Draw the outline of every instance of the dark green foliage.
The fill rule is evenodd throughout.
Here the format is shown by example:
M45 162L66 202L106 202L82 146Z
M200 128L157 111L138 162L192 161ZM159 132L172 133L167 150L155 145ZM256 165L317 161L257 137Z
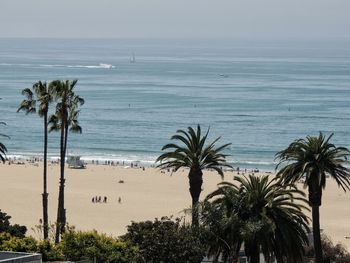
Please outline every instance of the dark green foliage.
M133 222L129 225L127 234L121 237L124 240L134 245L139 247L141 256L144 262L161 263L159 262L175 263L190 262L192 263L201 262L205 254L206 249L200 237L199 229L194 229L188 226L180 224L180 219L172 220L165 217L160 220L140 222L139 223Z
M299 191L292 185L281 185L277 179L269 180L268 176L250 176L248 177L235 177L236 184L225 182L219 184L219 188L207 197L206 202L211 202L210 206L205 205L203 211L203 224L212 234L211 242L209 252L214 257L218 255L221 251L225 258L226 262L234 262L241 246L244 242L245 254L250 258L250 262L259 262L259 255L261 251L268 261L274 254L279 262L302 262L304 251L304 247L308 242L307 234L308 228L308 222L307 217L303 214L302 209L307 209L304 205L306 201L303 192Z
M12 236L8 233L0 233L0 250L6 251L27 252L34 253L38 251L37 241L34 238L30 237L24 237Z
M87 259L94 260L94 257L98 262L109 263L129 263L136 262L138 255L137 247L131 246L124 242L108 236L104 234L99 234L95 231L84 232L80 231L68 231L63 234L61 243L60 244L61 249L64 256L67 260L77 261Z
M322 245L323 251L323 257L324 263L350 263L350 255L343 245L338 243L339 244L334 245L327 235L322 235L321 238ZM312 246L308 246L307 248L306 246L306 256L309 257L314 257L315 252L313 247Z
M42 254L42 257L43 261L59 261L64 259L64 256L62 252L61 247L59 244L57 245L53 243L46 239L41 241L40 241L37 246L38 248L36 252Z
M28 229L24 226L19 225L17 224L11 225L10 222L11 216L7 215L5 212L1 212L1 209L0 212L0 233L4 232L16 237L24 237L27 230Z

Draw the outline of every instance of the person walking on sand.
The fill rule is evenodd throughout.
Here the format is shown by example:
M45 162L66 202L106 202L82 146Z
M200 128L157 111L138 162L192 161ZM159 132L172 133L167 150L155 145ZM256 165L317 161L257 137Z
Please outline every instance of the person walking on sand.
M118 203L121 204L121 197L118 198Z
M105 195L103 201L105 203L107 203L107 197Z

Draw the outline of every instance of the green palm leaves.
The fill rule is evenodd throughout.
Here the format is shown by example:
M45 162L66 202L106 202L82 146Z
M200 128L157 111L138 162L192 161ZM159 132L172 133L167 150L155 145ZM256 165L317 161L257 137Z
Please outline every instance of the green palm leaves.
M217 190L207 196L203 212L203 222L214 236L220 235L210 248L211 255L218 255L222 253L227 262L232 262L238 255L239 250L242 244L244 244L246 255L250 257L250 262L259 262L259 254L262 252L267 260L271 259L274 254L279 262L302 262L303 254L303 246L309 242L306 234L308 221L301 209L308 209L303 205L307 202L303 193L292 185L283 185L276 179L269 180L268 176L250 176L248 177L234 177L235 183L224 182L220 184ZM223 224L222 227L216 226L216 228L226 230L221 232L215 231L215 224ZM214 221L212 218L213 213L217 213L220 215Z
M188 177L189 177L190 192L192 199L192 221L193 225L198 225L198 215L197 206L202 189L201 188L203 182L202 175L203 175L202 170L207 169L212 169L218 172L223 177L223 173L222 166L230 167L230 165L226 163L226 159L227 155L222 153L230 144L225 144L218 147L215 145L221 137L215 139L213 142L206 144L207 139L209 132L209 128L204 135L202 135L200 126L198 124L196 132L192 127L188 127L187 132L183 130L179 130L170 138L181 143L180 145L173 143L166 144L162 149L165 153L161 154L155 162L159 162L158 168L165 169L171 168L175 171L182 167L190 169Z
M337 147L329 141L333 135L332 133L327 139L321 132L318 137L309 136L304 139L299 139L291 143L286 149L281 151L276 155L279 160L279 166L284 165L276 175L285 183L294 183L305 177L305 184L308 188L309 194L309 203L312 208L312 217L314 241L316 263L323 262L322 255L322 251L320 235L319 210L319 206L321 206L322 192L326 185L326 176L328 175L336 181L338 185L345 191L350 189L350 170L345 166L349 164L347 158L350 154L349 149L342 147Z
M174 143L170 143L165 145L161 150L169 150L157 158L157 162L161 163L157 166L163 169L172 168L176 171L182 167L192 168L194 167L198 169L215 169L222 177L223 175L222 167L225 166L229 167L225 159L228 156L221 152L231 144L229 143L215 148L215 144L221 138L219 137L212 142L206 145L206 141L209 133L209 128L203 137L202 135L200 126L198 124L196 132L192 127L188 127L188 131L178 130L176 134L171 137L171 140L176 140L184 144L180 146Z
M337 147L333 144L329 142L333 135L332 133L327 139L321 132L318 137L307 136L306 139L299 139L293 142L284 150L277 153L277 157L280 161L279 165L288 164L281 168L277 175L282 177L284 181L294 183L305 176L305 186L316 185L314 186L325 188L326 184L326 175L330 175L338 184L341 188L345 191L350 189L350 179L349 175L350 171L345 165L349 164L347 158L350 154L350 151L344 147Z

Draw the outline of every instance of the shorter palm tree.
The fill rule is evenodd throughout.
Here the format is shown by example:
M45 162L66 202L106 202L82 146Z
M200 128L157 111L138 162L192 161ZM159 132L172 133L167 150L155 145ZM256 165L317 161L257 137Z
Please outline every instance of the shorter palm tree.
M305 179L304 186L308 188L309 194L309 204L312 208L312 216L315 256L316 263L323 263L322 254L322 250L320 234L319 209L321 205L322 193L326 186L326 176L328 175L336 181L338 185L345 191L350 189L350 170L345 166L349 165L347 158L350 154L350 151L344 147L337 147L329 141L333 135L332 133L327 139L320 131L319 136L307 136L306 139L299 139L294 141L285 149L276 154L276 158L280 160L278 166L285 165L278 171L277 176L281 178L285 184L293 184L301 179Z
M278 262L302 262L304 251L303 246L309 243L307 235L308 227L308 219L302 210L307 209L303 204L307 202L302 191L298 190L294 185L282 185L276 178L269 180L268 176L254 176L250 175L249 177L234 177L235 184L227 182L220 183L218 189L207 196L206 201L210 201L217 211L223 210L222 216L225 218L224 222L223 229L233 229L224 233L222 239L232 247L236 249L235 253L236 257L231 256L231 261L226 262L235 262L240 247L243 242L246 254L249 258L249 262L254 263L259 263L259 254L263 253L265 259L269 261L274 255ZM220 222L221 218L216 221Z
M192 127L188 127L188 131L178 130L176 134L171 137L171 140L181 141L182 145L178 145L174 143L170 143L165 145L161 150L169 150L159 156L156 161L160 163L157 167L164 169L172 168L175 172L181 168L190 168L189 175L188 174L190 188L189 189L192 199L192 223L194 226L198 226L198 211L197 206L202 189L203 177L203 170L208 169L212 169L218 172L223 177L223 171L222 167L232 167L226 163L226 159L227 155L222 153L230 144L230 143L218 147L214 146L220 137L216 139L212 142L206 145L206 141L209 133L209 128L203 137L202 135L200 125L198 125L196 132Z

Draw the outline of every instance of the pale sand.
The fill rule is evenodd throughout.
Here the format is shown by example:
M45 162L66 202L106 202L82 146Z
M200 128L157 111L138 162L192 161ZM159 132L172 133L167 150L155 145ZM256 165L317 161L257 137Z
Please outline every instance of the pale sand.
M65 190L66 196L67 221L79 229L86 230L93 229L116 236L126 233L126 226L132 221L152 220L157 217L173 215L177 217L183 216L182 210L190 207L191 201L186 170L182 170L172 175L168 171L164 174L156 169L148 168L144 171L138 168L126 169L121 167L98 165L88 165L87 169L82 170L66 169L66 186ZM11 222L28 226L29 234L33 234L32 227L38 224L42 214L42 203L41 199L42 187L42 168L41 164L37 167L31 164L19 165L0 165L0 209L12 216ZM350 249L350 239L345 238L350 235L350 194L345 192L338 188L333 180L328 180L326 190L323 196L323 203L320 210L321 218L321 227L331 238L335 242L341 242ZM55 221L57 210L57 196L59 181L59 165L50 165L48 169L49 177L49 217L51 222ZM201 195L202 200L210 192L216 189L217 183L221 182L221 177L213 172L204 172L204 178L203 191ZM103 197L108 196L108 202L95 204L91 201L95 195ZM227 172L224 180L231 181L236 172ZM119 196L123 202L118 203ZM125 180L122 185L119 180Z

